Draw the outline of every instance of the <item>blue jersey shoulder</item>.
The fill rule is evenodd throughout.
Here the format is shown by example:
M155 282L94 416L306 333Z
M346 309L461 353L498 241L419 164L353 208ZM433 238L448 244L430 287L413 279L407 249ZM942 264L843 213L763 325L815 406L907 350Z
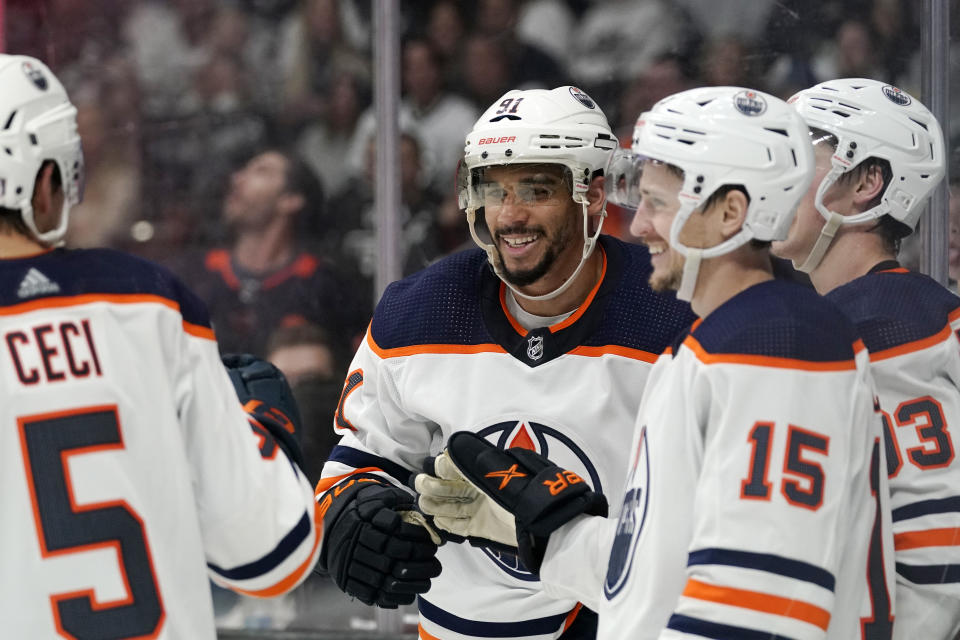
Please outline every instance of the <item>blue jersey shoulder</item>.
M853 325L835 305L825 300L809 288L781 280L772 280L750 287L719 307L691 332L693 336L708 353L715 354L739 354L783 358L812 362L828 362L852 359L854 355L853 345L857 338Z
M374 341L382 348L427 344L479 344L492 342L481 319L481 282L484 272L489 270L485 253L479 249L471 249L450 255L416 273L389 285L384 292L374 312L371 329Z
M684 330L696 319L688 303L678 300L674 293L656 293L649 287L649 279L652 269L648 250L643 246L624 242L610 236L602 236L603 244L608 256L608 270L612 271L610 285L597 294L609 297L604 306L603 318L597 330L584 343L588 346L616 345L659 355Z
M210 327L210 320L205 305L167 269L148 260L110 249L59 249L27 258L0 261L0 304L7 307L40 299L89 295L154 295L175 302L179 307L184 320L192 324Z
M867 274L830 292L826 297L838 306L852 321L871 352L876 352L910 343L936 334L949 323L949 316L960 307L960 299L933 279L919 273L896 271L888 271Z

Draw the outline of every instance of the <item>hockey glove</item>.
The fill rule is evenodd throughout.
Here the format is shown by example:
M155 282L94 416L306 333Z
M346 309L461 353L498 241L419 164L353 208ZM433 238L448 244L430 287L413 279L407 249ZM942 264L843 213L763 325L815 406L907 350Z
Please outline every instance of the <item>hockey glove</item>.
M221 358L240 401L250 418L253 429L261 435L276 442L291 461L303 470L304 462L300 441L301 421L299 410L290 387L282 372L272 364L250 354L226 354Z
M329 575L341 590L366 604L395 609L399 604L412 604L417 594L428 592L431 578L440 575L441 565L435 557L440 539L433 536L416 510L413 497L407 492L374 475L357 474L328 490L320 500L319 512L323 525L323 545L317 569Z
M516 535L515 543L521 560L529 571L539 571L550 533L580 514L606 516L608 507L605 497L591 490L588 484L576 473L559 467L540 454L523 448L500 449L471 432L456 432L449 440L445 451L434 464L435 470L447 473L446 463L442 459L446 456L465 478L488 499L513 516ZM509 530L502 525L506 517L491 505L482 504L483 499L471 493L463 493L466 504L480 500L481 504L463 508L462 513L468 514L468 524L456 524L457 534L503 541ZM457 508L449 509L449 502L443 517L457 519ZM436 506L425 500L420 506L427 513ZM448 520L437 519L437 525L453 524ZM469 515L472 511L476 516L476 521Z

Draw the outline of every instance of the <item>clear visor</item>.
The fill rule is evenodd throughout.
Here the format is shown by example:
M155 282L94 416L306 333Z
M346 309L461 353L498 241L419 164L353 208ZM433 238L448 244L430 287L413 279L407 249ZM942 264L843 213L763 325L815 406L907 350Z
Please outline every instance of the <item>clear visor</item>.
M607 201L631 212L636 210L640 203L640 181L645 158L629 150L620 148L616 150L612 156L607 168L605 186Z
M537 163L504 164L468 169L461 162L457 178L457 186L460 208L494 209L510 206L534 207L562 205L572 198L571 178L569 170L564 165Z

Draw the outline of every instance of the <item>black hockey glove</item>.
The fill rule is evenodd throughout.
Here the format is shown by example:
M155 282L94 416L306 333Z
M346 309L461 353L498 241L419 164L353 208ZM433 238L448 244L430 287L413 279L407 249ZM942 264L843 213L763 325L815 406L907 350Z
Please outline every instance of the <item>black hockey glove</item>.
M434 517L436 526L477 544L484 540L493 541L495 547L505 544L514 544L526 569L535 572L539 570L550 534L579 514L606 516L609 509L605 497L593 491L579 475L556 465L540 454L523 448L500 449L471 432L457 432L449 439L446 450L426 469L437 477L421 474L416 477L416 485L421 494L419 503L423 512Z
M431 579L440 574L441 566L435 556L440 540L428 527L409 493L374 475L358 474L348 478L326 492L319 501L319 511L323 524L323 545L317 569L331 577L341 590L366 604L395 609L399 604L412 604L417 594L428 592Z
M304 461L300 443L301 421L299 410L291 389L283 373L271 363L250 354L225 354L222 360L241 403L251 419L253 429L269 441L275 442L293 462L303 469Z

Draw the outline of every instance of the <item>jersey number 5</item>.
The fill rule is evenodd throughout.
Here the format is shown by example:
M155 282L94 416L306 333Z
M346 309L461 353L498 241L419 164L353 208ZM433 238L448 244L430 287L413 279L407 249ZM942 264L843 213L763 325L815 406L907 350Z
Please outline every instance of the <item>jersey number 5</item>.
M142 520L136 512L122 500L89 504L76 504L69 468L69 457L124 447L115 406L99 406L76 410L18 418L19 433L41 554L44 559L107 548L116 552L127 595L124 599L110 602L99 602L92 587L50 596L57 631L64 637L79 640L109 638L152 638L160 631L164 613Z
M820 464L807 457L812 454L828 454L829 438L790 424L788 432L786 452L783 468L784 477L781 484L781 493L790 504L815 511L822 505L825 479L824 472ZM747 438L752 450L748 476L741 482L741 499L770 500L772 488L768 478L774 424L769 422L756 422Z

